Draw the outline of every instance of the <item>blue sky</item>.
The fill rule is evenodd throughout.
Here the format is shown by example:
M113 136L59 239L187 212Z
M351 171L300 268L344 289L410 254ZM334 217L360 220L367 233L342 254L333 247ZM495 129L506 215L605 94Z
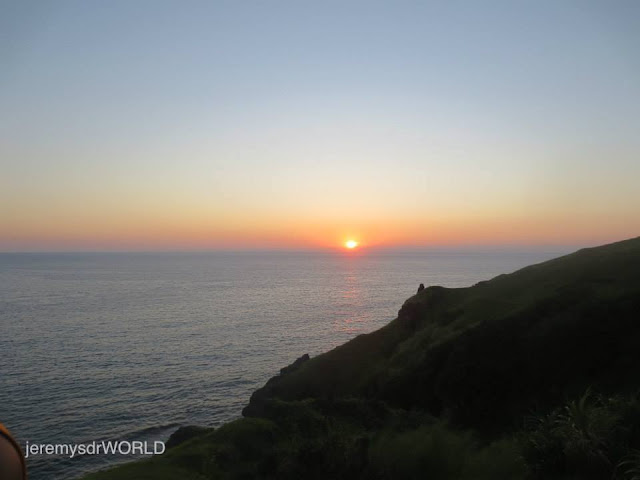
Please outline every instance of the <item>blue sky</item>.
M364 244L590 243L637 235L640 227L639 161L640 141L640 4L634 2L127 2L5 2L1 4L0 153L5 173L0 180L0 250L115 248L213 248L231 246L330 245L355 236Z

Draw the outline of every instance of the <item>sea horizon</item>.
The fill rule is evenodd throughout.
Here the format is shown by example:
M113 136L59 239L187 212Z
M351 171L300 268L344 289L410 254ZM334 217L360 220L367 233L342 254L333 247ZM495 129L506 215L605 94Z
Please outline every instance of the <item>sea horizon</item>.
M182 249L106 249L34 250L6 250L0 251L0 255L23 254L157 254L183 254L236 253L240 254L247 253L331 253L343 255L354 255L370 253L414 253L483 252L510 251L557 251L564 252L599 246L601 243L591 242L583 243L515 244L490 244L416 246L406 245L364 246L358 246L357 250L353 251L345 250L344 246L334 247L274 247L240 248Z

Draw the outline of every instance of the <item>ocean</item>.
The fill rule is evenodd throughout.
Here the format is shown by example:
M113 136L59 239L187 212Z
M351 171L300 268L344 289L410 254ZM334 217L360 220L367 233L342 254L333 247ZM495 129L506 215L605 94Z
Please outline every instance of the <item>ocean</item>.
M238 417L253 391L302 354L318 355L362 333L371 332L394 319L403 302L417 291L418 284L463 287L567 253L569 249L550 249L513 249L347 252L74 253L0 254L0 421L12 431L21 444L75 444L106 440L165 440L179 425L194 424L216 426ZM73 479L92 471L134 458L130 456L86 455L69 459L62 456L32 455L27 460L31 480Z

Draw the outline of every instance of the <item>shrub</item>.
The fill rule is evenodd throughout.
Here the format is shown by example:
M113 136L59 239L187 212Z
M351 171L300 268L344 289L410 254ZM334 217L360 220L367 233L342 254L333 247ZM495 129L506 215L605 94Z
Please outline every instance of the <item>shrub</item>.
M523 478L525 467L519 455L516 442L503 440L481 448L470 433L456 431L448 428L442 421L430 426L423 426L413 430L401 432L385 432L375 440L369 452L369 477L385 479L422 479L427 478L431 480L446 479L474 480L489 479L510 479Z
M640 456L633 455L633 448L637 447L640 440L640 403L637 396L619 396L611 398L604 398L587 390L581 397L531 422L527 431L522 437L523 454L526 462L536 478L552 479L558 478L605 479L627 479L637 475L634 480L640 480Z

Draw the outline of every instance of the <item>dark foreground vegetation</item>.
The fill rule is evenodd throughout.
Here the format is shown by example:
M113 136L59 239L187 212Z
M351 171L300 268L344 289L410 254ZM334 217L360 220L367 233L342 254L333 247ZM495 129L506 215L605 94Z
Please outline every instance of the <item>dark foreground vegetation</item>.
M216 429L186 429L179 432L164 455L90 475L85 480L144 479L240 479L263 478L294 479L477 479L640 479L640 238L585 250L462 289L429 287L407 300L394 321L377 331L357 338L314 359L301 358L253 394L242 418Z

